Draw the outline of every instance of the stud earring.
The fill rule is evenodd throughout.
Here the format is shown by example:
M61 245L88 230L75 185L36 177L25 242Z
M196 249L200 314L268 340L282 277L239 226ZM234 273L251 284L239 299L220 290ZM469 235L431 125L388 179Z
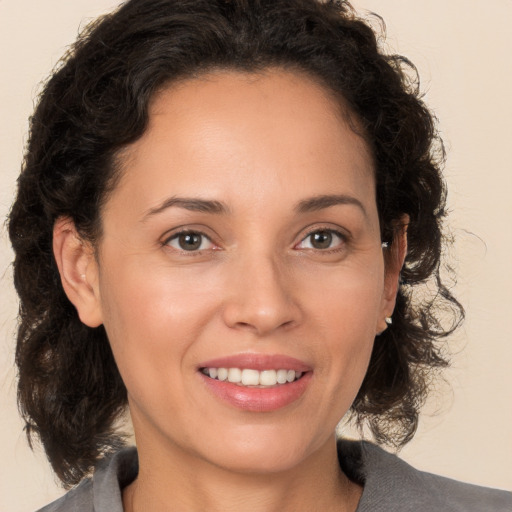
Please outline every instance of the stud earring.
M384 249L389 247L389 243L387 242L382 242L381 247Z
M392 323L392 317L385 317L385 323L388 325L392 325L393 321Z

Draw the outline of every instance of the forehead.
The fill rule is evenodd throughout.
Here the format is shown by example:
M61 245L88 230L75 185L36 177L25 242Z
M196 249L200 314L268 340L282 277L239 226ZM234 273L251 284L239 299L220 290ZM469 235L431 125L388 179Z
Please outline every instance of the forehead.
M269 192L269 183L279 190L284 201L288 195L311 195L339 185L345 193L370 192L369 197L374 198L373 162L368 145L354 130L355 123L342 99L304 74L276 69L257 74L232 71L217 71L169 85L154 96L149 109L149 125L144 135L124 152L121 158L123 174L119 188L129 185L140 194L166 195L190 193L191 187L201 188L210 195L222 195L226 198L252 197ZM160 198L147 196L149 202Z

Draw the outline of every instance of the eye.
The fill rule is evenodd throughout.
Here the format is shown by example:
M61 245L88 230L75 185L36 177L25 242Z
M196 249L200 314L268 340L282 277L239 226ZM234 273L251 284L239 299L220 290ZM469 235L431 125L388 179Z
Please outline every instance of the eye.
M175 249L182 251L192 252L211 249L215 246L210 239L205 235L199 232L191 231L183 231L175 234L166 241L165 245L169 246Z
M342 245L345 241L345 237L340 233L336 231L327 229L321 229L309 233L296 247L300 249L305 249L324 250L335 249Z

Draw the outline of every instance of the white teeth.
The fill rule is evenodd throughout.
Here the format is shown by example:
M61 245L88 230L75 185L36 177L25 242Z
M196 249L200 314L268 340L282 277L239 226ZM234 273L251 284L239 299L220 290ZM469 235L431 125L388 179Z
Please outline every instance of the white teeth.
M275 370L265 370L260 373L260 385L269 386L275 386L277 383L277 375Z
M228 373L228 381L232 383L240 383L242 379L242 371L238 368L229 368Z
M203 368L201 372L213 379L221 381L228 381L232 383L244 386L251 386L270 387L293 382L302 377L303 372L292 370L283 369L273 370L275 369L259 371L252 369L228 368Z
M242 377L241 381L243 385L259 385L260 383L260 376L258 371L256 370L248 369L244 369L242 372Z
M276 371L277 374L276 375L277 383L282 384L286 383L287 381L287 375L288 371L283 369Z

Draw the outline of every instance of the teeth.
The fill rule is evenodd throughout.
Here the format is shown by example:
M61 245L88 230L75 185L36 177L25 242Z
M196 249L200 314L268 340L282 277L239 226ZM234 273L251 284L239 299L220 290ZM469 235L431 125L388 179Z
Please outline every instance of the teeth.
M288 371L286 370L278 370L276 373L276 377L277 381L279 384L283 384L287 382L287 377Z
M260 373L256 370L248 369L244 369L242 372L241 381L243 385L251 385L255 386L260 384Z
M277 375L275 370L265 370L260 373L260 385L269 386L275 386L277 383Z
M298 371L284 369L272 370L274 369L260 371L252 369L228 368L204 368L200 371L211 378L244 386L249 386L270 387L283 384L290 383L302 377L303 373Z
M227 380L232 383L240 383L242 379L242 371L238 368L230 368L228 371L228 378Z

